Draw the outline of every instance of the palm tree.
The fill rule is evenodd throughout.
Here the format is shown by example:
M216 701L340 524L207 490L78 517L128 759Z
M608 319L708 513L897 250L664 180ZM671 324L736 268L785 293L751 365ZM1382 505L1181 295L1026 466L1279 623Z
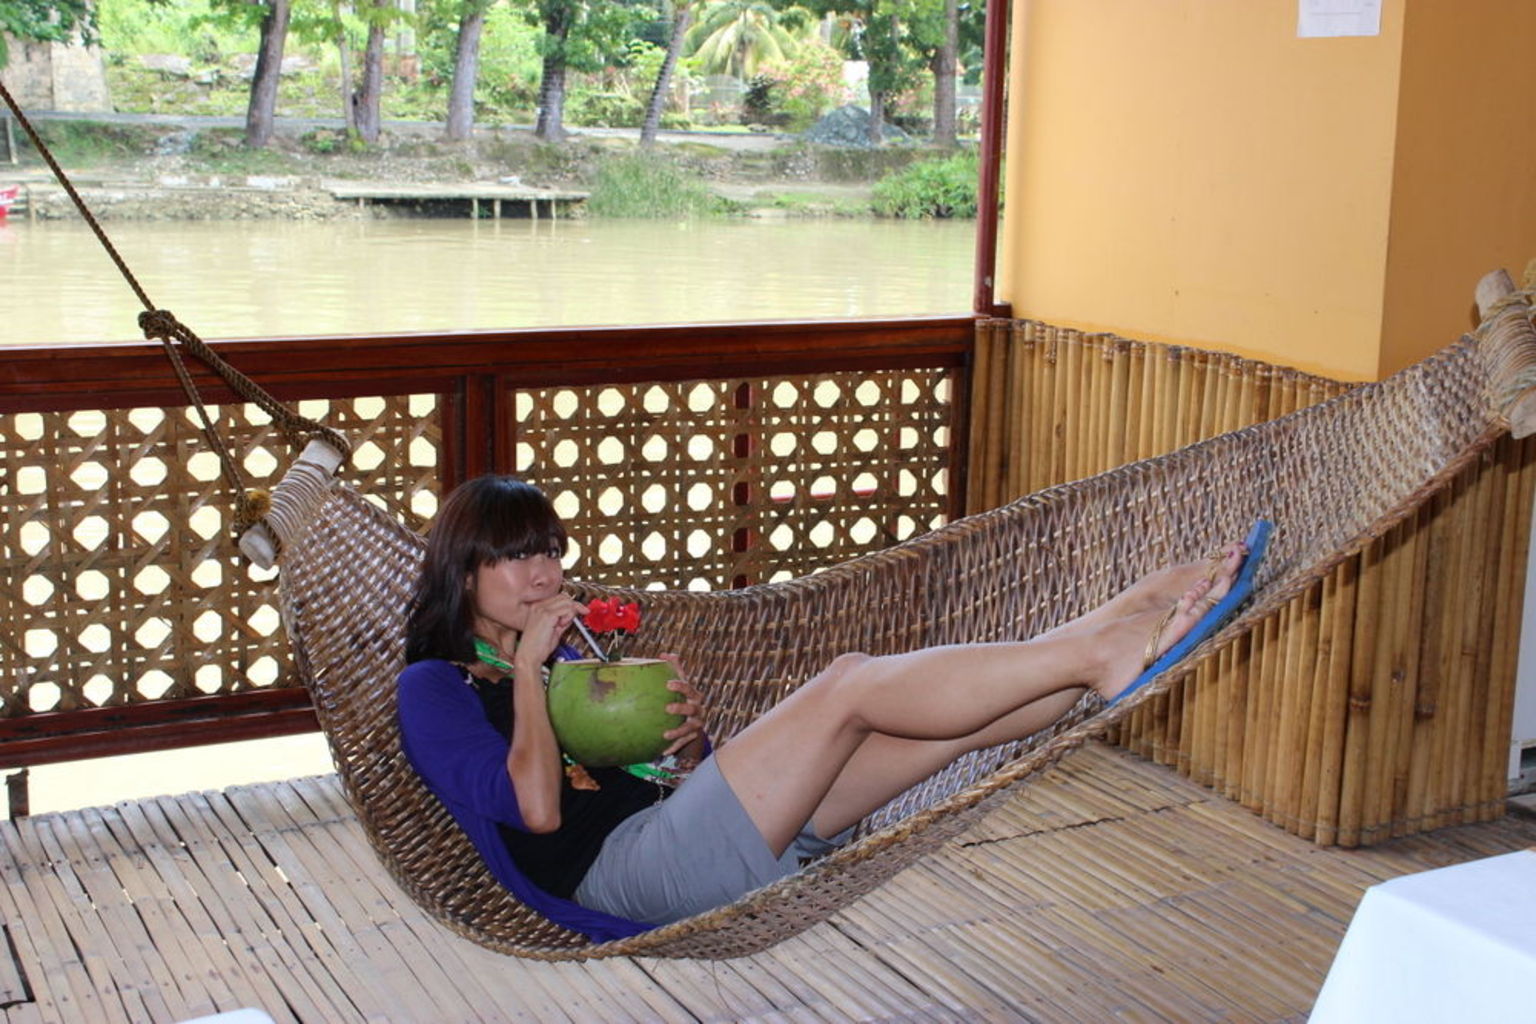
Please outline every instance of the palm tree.
M648 101L639 139L641 147L650 147L654 142L658 132L663 109L676 65L693 16L693 0L676 0L672 29L663 61L660 67Z
M704 7L697 24L688 32L689 51L702 72L750 77L762 62L787 59L795 51L808 28L814 26L813 16L802 8L792 7L781 12L765 0L716 0Z

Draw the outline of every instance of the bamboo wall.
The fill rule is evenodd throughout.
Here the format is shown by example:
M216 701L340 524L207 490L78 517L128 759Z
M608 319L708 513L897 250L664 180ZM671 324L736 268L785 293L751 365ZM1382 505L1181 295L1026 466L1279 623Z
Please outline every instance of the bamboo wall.
M1326 845L1358 846L1450 824L1493 819L1503 813L1536 447L1507 437L1397 526L1165 694L1150 699L1117 730L1118 742L1217 791L1296 834ZM992 321L978 328L969 484L972 511L1289 412L1340 393L1347 385L1237 357L1079 332L1031 322Z

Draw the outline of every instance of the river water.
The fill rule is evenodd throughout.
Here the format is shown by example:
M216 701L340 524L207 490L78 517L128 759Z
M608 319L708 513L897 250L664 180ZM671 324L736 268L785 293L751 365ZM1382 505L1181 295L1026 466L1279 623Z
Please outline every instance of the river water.
M150 296L206 339L621 323L649 323L953 313L969 310L975 222L914 222L825 219L708 220L684 222L573 220L560 221L420 219L333 223L233 222L107 223L109 235ZM0 326L0 345L74 344L137 339L138 301L87 228L77 223L28 223L19 219L0 226L0 293L8 300ZM306 735L33 768L30 786L33 812L102 805L125 799L327 772L331 761L322 737Z
M351 334L544 326L955 313L969 310L972 286L975 223L795 218L684 221L398 219L322 223L250 222L108 222L108 234L151 298L206 339L319 334ZM87 228L77 223L27 223L18 219L0 226L0 288L11 300L0 326L0 345L68 344L137 339L138 302Z

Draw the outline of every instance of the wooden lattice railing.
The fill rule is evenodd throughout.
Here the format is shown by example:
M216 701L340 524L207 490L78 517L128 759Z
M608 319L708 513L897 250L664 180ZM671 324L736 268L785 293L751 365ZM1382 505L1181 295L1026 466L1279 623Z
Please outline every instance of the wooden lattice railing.
M953 453L962 444L964 369L973 334L971 317L895 321L544 331L441 336L303 339L220 344L229 361L301 412L344 431L356 447L346 478L420 528L431 520L443 488L484 470L516 471L540 482L567 520L581 557L574 572L591 579L710 589L806 572L921 532L954 515ZM231 495L157 346L8 350L0 368L0 647L0 767L312 729L308 700L292 673L274 597L275 576L247 565L230 541ZM214 408L218 426L254 487L274 483L293 455L259 410L233 402ZM212 378L198 382L207 401L231 401Z

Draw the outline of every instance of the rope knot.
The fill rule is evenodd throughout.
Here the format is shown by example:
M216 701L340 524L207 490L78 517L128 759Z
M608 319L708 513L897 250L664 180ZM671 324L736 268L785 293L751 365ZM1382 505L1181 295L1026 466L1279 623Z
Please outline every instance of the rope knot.
M139 313L138 324L147 340L164 340L176 337L181 326L175 316L169 310L155 309Z

